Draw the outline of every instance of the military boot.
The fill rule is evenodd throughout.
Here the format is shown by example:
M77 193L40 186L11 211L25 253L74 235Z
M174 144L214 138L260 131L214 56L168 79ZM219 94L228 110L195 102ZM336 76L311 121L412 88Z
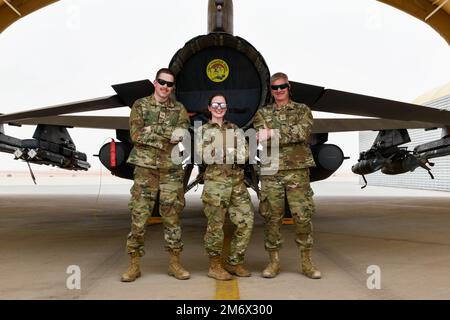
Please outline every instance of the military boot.
M227 262L224 267L226 271L227 271L231 274L241 277L249 277L251 276L251 272L246 269L242 264L234 265L228 264Z
M134 281L141 276L140 265L140 256L136 253L132 253L131 256L130 254L131 258L130 264L127 271L122 275L121 280L123 282L130 282Z
M219 256L210 256L209 259L209 267L208 276L217 280L231 280L232 278L231 274L228 273L222 266L221 261L221 257Z
M181 250L177 249L171 249L170 251L169 249L170 258L168 272L169 276L173 276L177 279L181 280L185 280L190 278L190 273L181 266L180 261L180 254Z
M312 251L311 249L303 249L302 248L301 253L302 273L306 276L312 279L319 279L321 278L321 274L319 270L315 267L312 261L311 255Z
M280 273L280 265L279 252L276 250L270 250L269 253L270 261L266 268L263 271L262 276L266 278L273 278Z

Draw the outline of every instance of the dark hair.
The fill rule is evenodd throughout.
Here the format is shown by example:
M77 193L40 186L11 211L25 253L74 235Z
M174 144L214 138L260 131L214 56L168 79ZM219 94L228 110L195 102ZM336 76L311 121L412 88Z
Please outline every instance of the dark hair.
M222 92L218 92L216 93L215 93L208 98L208 106L210 106L214 97L220 96L224 98L226 103L227 103L227 99L225 95L226 94L220 93ZM205 111L204 110L204 115L209 119L213 118L212 117L212 115L210 111L209 111L207 107Z
M174 83L175 81L175 73L174 75L173 71L168 68L162 68L158 70L155 77L155 80L158 79L159 75L163 73L171 75L174 79Z

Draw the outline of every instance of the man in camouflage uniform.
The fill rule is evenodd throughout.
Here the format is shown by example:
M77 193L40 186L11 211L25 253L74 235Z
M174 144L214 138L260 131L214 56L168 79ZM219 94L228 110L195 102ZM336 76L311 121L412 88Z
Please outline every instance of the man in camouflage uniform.
M174 74L168 69L163 68L157 72L154 82L154 94L137 100L132 107L130 115L130 133L134 146L127 161L134 166L134 184L131 189L131 198L129 204L132 219L131 230L127 239L127 252L131 257L131 262L129 268L122 276L121 281L126 282L133 281L141 275L139 261L144 254L144 238L148 219L152 213L156 202L159 195L159 210L164 228L165 246L170 255L168 274L178 279L187 279L191 276L180 264L179 256L183 247L179 215L184 207L183 169L180 164L175 164L171 158L172 150L180 140L171 137L176 128L188 129L190 122L186 109L181 103L174 100L170 96L174 89Z
M204 212L208 220L207 229L204 239L205 243L205 248L210 260L208 276L220 280L231 280L230 273L241 277L248 277L252 274L243 266L245 252L250 240L253 226L254 210L247 188L244 182L244 167L236 163L245 164L247 148L243 132L234 124L223 120L226 106L225 96L217 95L210 99L212 105L222 103L225 109L211 111L213 115L218 115L222 117L221 125L211 120L202 126L203 160L207 166L204 176L204 189L201 197L204 204ZM231 240L230 252L224 267L221 264L222 249L224 241L224 233L223 228L227 212L231 221L236 227Z
M256 130L260 130L257 135L259 142L270 143L271 138L278 134L279 144L279 165L278 172L272 175L261 175L260 214L265 218L265 249L269 252L270 262L263 272L263 277L274 278L280 271L279 250L282 244L280 228L285 210L285 205L289 205L295 223L296 237L296 242L299 247L301 256L301 269L303 274L316 280L322 276L312 262L311 257L313 242L312 232L313 228L311 220L314 211L313 192L310 186L309 167L316 166L308 143L313 123L312 113L307 105L294 102L290 98L289 91L290 87L288 77L282 73L276 73L271 78L271 93L274 99L274 103L268 105L257 111L253 123Z

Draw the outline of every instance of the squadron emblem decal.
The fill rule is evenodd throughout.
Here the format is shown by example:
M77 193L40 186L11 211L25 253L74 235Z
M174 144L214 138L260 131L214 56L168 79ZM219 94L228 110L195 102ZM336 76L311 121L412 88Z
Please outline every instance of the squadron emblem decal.
M226 80L229 74L229 68L227 64L224 60L219 59L215 59L211 61L210 61L208 65L207 64L206 72L209 79L214 82L222 82Z

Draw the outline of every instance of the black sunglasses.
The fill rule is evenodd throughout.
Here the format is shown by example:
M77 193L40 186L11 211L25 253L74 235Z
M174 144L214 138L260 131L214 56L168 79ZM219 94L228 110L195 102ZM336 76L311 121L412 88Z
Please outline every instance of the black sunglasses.
M279 89L283 90L284 89L288 88L289 87L289 83L283 83L285 84L277 85L271 85L271 89L275 91Z
M167 81L162 79L157 79L157 82L162 86L167 85L167 87L172 87L174 86L174 82Z

